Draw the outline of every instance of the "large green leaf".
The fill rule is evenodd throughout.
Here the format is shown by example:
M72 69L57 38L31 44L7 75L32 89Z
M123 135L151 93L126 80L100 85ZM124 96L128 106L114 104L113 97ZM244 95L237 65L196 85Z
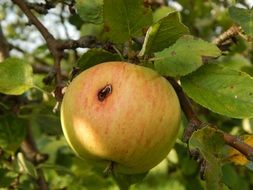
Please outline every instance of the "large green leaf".
M231 17L234 21L240 25L247 35L253 36L253 9L247 9L235 7L230 7L229 9L229 13Z
M77 11L79 15L82 19L84 22L89 23L94 23L98 24L103 22L103 0L76 0L76 3Z
M227 67L220 66L215 64L210 64L204 66L195 72L182 78L181 82L183 89L187 94L190 97L195 101L205 107L217 113L231 117L236 118L253 117L253 78L244 72L233 70Z
M116 61L121 60L120 56L116 54L111 53L101 49L91 49L89 50L81 56L77 63L77 65L80 69L82 71L97 64L110 61Z
M223 134L219 132L215 129L210 127L206 127L204 128L199 130L195 132L194 132L189 141L189 143L190 149L194 149L199 151L203 157L206 162L205 170L206 188L208 190L222 190L222 186L221 179L222 175L221 164L222 153L221 155L222 150L225 145L223 139Z
M214 45L200 39L197 39L192 36L186 36L182 37L172 46L162 51L155 54L155 69L161 74L165 76L173 76L173 77L186 75L192 72L198 68L203 65L203 59L207 57L217 57L221 55L220 50Z
M25 120L12 116L8 115L10 116L1 116L0 119L0 147L6 151L10 153L14 153L17 150L25 136L26 132L27 123Z
M0 63L0 92L3 93L13 95L17 95L21 94L33 86L33 77L32 68L25 60L16 58L9 58L4 61Z
M136 37L141 35L144 28L148 26L152 23L152 14L150 9L144 6L143 0L104 0L104 28L105 36L111 41L116 43L120 43L124 42L128 40L132 37Z
M181 23L180 18L180 16L178 12L173 12L171 13L170 13L165 17L160 20L154 24L148 29L142 49L140 53L140 56L163 50L163 49L167 48L171 45L176 42L176 40L182 36L182 35L190 33L187 27Z

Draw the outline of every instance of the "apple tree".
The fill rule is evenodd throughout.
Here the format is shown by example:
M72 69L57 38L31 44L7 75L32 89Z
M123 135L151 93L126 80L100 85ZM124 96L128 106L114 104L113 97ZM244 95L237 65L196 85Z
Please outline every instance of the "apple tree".
M0 5L0 189L38 189L42 190L55 189L83 190L89 189L126 189L217 190L249 190L253 188L253 34L253 2L248 0L119 0L1 0ZM76 118L74 100L83 96L67 96L64 109L74 110L72 117L60 119L60 112L65 93L78 77L105 62L122 62L155 74L171 88L179 100L181 115L179 130L173 136L176 140L173 147L164 147L144 157L141 152L149 152L135 138L135 143L131 143L137 151L129 159L142 157L139 163L151 161L167 149L171 148L170 152L161 158L161 162L154 167L145 167L145 171L129 173L118 172L111 162L101 170L99 161L87 159L77 156L67 142L73 142L81 150L84 143L91 144L89 134L77 134L78 140L72 135L70 141L67 133L63 134L64 126L63 121L69 123L69 119ZM110 75L117 81L130 85L117 96L122 105L138 104L138 109L123 115L112 111L108 120L101 117L107 113L92 117L105 123L105 127L110 127L110 122L116 119L120 125L130 129L135 126L130 117L136 119L137 125L141 118L149 123L157 123L157 117L172 118L177 116L176 106L170 106L170 117L167 111L159 110L155 106L146 113L146 105L153 101L156 106L158 101L160 108L169 103L161 97L166 97L152 81L138 86L144 75L133 75L134 69L122 79L120 74L108 69L101 73L95 72L92 79L84 82L92 89L98 80L103 82L103 76ZM143 128L151 134L149 141L159 143L158 124L151 129ZM103 99L109 93L114 92L114 87L108 85L101 90ZM146 93L149 99L142 95L137 102L128 97L135 97L134 90L138 90L138 94ZM139 131L129 130L127 139L130 143ZM115 146L124 144L121 140L116 140ZM178 100L172 98L172 105ZM89 109L93 109L93 104L89 104ZM126 151L132 147L125 146ZM90 93L81 91L83 95ZM74 90L81 87L73 86Z

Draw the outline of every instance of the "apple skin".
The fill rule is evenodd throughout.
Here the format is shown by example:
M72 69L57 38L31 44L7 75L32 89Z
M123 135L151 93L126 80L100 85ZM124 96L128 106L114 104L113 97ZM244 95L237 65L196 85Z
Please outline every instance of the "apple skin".
M84 71L75 78L70 84L66 90L61 107L61 121L64 134L69 144L76 154L88 161L95 161L105 168L110 162L114 163L114 171L119 173L130 174L142 173L147 171L155 166L165 158L174 144L177 137L181 115L180 106L177 96L173 88L167 80L151 69L124 62L108 62L96 65ZM99 100L98 95L104 87L110 85L112 87L111 91L103 100Z

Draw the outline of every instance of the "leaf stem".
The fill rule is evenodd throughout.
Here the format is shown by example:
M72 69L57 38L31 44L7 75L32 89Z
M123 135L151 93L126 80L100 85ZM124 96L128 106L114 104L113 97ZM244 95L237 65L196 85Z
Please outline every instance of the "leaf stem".
M114 164L116 164L112 161L110 161L107 166L103 172L105 175L105 177L107 177L112 174L113 176L114 170L113 172L114 168Z

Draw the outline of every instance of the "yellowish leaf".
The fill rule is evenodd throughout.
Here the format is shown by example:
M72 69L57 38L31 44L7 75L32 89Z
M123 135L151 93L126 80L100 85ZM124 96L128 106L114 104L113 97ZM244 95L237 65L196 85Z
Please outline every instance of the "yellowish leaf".
M229 161L233 162L234 164L241 165L247 165L250 161L241 153L237 150L233 148L232 147L229 151ZM247 145L253 146L253 135L245 135L240 137L244 143L249 144Z

